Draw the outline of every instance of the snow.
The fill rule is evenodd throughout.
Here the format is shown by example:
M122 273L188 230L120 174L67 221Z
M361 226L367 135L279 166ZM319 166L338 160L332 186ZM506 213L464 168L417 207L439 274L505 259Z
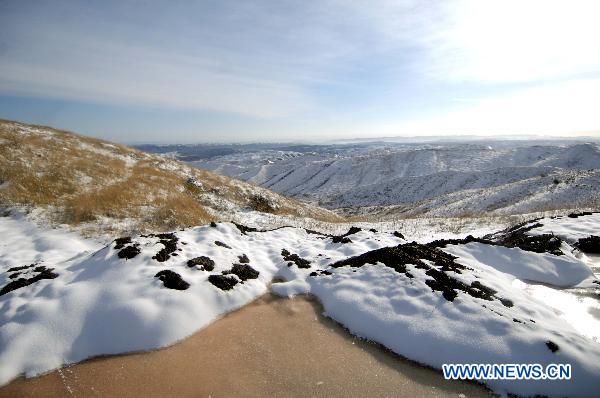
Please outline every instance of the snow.
M0 248L0 283L4 286L10 281L8 268L36 263L53 269L59 276L54 279L45 279L0 296L0 385L22 374L33 376L94 356L152 349L170 345L194 333L230 311L242 307L269 290L284 296L312 293L322 302L326 315L343 324L351 333L382 344L394 352L437 369L444 363L568 363L572 365L574 378L571 382L533 381L487 381L489 386L499 393L542 394L550 396L596 396L600 378L600 346L597 341L598 320L593 311L598 309L598 301L589 297L583 305L556 287L566 287L593 293L591 271L583 261L571 254L567 245L563 256L525 252L521 250L475 243L447 247L443 250L458 257L457 262L470 268L459 273L448 273L468 285L476 281L495 290L498 298L510 299L515 305L507 306L498 299L485 300L462 292L451 302L425 284L430 278L425 270L409 263L405 266L414 278L379 263L353 268L347 266L332 268L331 263L372 250L407 243L388 232L361 231L349 236L351 243L333 243L331 238L291 227L244 234L233 224L222 223L176 231L178 251L163 263L153 258L164 246L156 236L132 236L133 243L139 244L140 254L128 260L118 257L114 241L108 244L83 238L63 230L40 227L17 215L0 218L0 232L4 238ZM258 278L238 282L232 290L222 291L209 282L207 277L229 271L243 253L250 259L249 265L259 272ZM154 275L162 270L176 271L190 286L186 291L169 289ZM308 269L289 266L282 256L282 248L312 262ZM187 259L206 255L216 263L213 271L187 266ZM546 345L547 340L555 343L561 348L553 354ZM216 245L215 241L225 242L231 249ZM285 281L270 284L275 277ZM546 286L536 285L531 281L543 282ZM578 309L570 313L568 305Z
M540 221L536 221L543 225L535 228L530 231L531 234L554 234L571 243L575 242L581 238L585 238L593 235L600 236L600 213L598 212L590 215L580 216L576 218L571 218L566 216L562 216L554 218L546 218Z
M560 256L544 253L540 254L526 251L516 248L510 248L477 243L470 243L465 245L455 246L449 246L445 251L460 258L460 263L469 264L475 262L483 263L513 277L524 281L537 282L564 288L576 286L594 275L587 265L570 253L568 253L568 247L563 247L564 255Z
M261 150L254 152L241 152L190 162L195 166L255 183L286 195L318 203L329 208L384 206L403 204L417 205L408 214L460 215L465 213L494 211L503 214L524 213L562 207L569 208L596 205L599 199L597 187L600 183L600 147L595 143L587 143L538 145L531 142L509 142L499 142L496 148L468 143L454 143L419 145L370 144L343 146L314 146L320 151L299 153L291 151Z

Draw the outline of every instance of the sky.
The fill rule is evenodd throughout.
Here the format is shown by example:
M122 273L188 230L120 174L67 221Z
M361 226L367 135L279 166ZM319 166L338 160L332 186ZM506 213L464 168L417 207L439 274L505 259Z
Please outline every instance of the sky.
M0 5L0 118L43 124L125 143L157 142L172 143L276 141L317 141L343 138L440 135L481 135L600 136L600 30L598 1L507 0L379 1L304 0L240 1L39 1L1 0Z

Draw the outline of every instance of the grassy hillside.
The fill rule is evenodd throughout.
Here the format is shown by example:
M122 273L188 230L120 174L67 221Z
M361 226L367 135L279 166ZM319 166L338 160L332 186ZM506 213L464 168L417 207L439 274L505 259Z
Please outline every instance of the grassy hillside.
M304 204L248 183L193 168L180 162L155 155L151 155L129 147L43 126L35 126L12 121L0 120L0 205L4 207L20 207L31 210L35 209L52 222L79 226L92 230L101 226L102 231L114 229L124 231L168 230L183 226L204 224L212 220L230 220L232 212L253 211L298 217L306 217L321 221L340 221L339 217L329 211Z

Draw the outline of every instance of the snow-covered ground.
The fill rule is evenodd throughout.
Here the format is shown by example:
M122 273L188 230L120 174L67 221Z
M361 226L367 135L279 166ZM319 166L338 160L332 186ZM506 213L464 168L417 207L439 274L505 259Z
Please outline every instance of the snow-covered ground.
M242 151L209 158L190 161L192 165L255 183L281 193L330 208L363 208L367 206L407 205L411 207L405 214L459 215L469 213L495 212L499 214L514 214L558 208L593 207L600 205L600 195L597 188L600 184L600 148L597 143L581 143L547 142L542 145L531 141L498 141L488 145L468 143L449 143L412 145L387 143L357 145L312 146L301 151L269 149L250 151Z
M444 363L571 363L572 381L486 381L493 390L527 395L570 396L597 396L600 380L600 311L598 280L587 263L589 259L564 242L560 246L562 254L538 253L501 243L488 244L483 241L446 242L425 245L389 231L353 230L346 236L326 236L300 228L286 227L266 232L248 230L230 223L191 228L161 235L138 236L107 242L89 240L62 230L39 227L18 214L0 218L0 232L4 238L0 248L0 385L24 373L29 377L96 355L121 353L167 346L184 338L229 312L246 304L271 289L279 295L314 294L323 304L326 315L345 325L353 334L381 343L398 354L438 369ZM539 220L539 224L560 228L566 238L574 225L598 225L598 214ZM284 282L271 283L275 277Z

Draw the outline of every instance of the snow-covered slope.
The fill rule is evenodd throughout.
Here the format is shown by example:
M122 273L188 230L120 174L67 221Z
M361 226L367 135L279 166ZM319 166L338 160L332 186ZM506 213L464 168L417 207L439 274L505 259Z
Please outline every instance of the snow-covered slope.
M196 166L243 179L288 195L316 202L329 208L397 205L401 204L417 207L411 214L426 213L456 215L472 212L520 213L557 208L570 208L574 205L593 207L600 205L600 199L597 188L600 184L600 147L594 143L540 145L530 142L511 142L496 147L470 144L448 144L412 146L392 145L365 146L361 151L352 146L345 150L343 145L321 152L288 152L271 150L238 153L190 162Z
M571 381L486 380L495 391L532 395L596 397L600 382L600 319L563 313L549 298L572 294L566 288L598 295L598 280L574 248L551 235L530 232L545 224L542 219L478 239L436 240L427 244L409 243L411 236L354 228L339 236L322 235L306 229L286 227L264 232L229 223L185 229L166 234L124 237L103 245L62 231L42 229L15 215L0 218L0 234L11 238L0 246L0 385L23 373L32 376L91 356L149 349L172 344L266 292L274 277L286 281L272 284L272 290L283 296L310 292L322 301L326 315L340 322L354 334L377 342L406 357L439 369L443 363L571 363L573 377ZM575 301L580 315L600 312L598 300ZM597 215L582 215L579 222L597 223ZM530 289L540 282L546 283L544 291ZM567 217L561 227L568 231L571 219Z

